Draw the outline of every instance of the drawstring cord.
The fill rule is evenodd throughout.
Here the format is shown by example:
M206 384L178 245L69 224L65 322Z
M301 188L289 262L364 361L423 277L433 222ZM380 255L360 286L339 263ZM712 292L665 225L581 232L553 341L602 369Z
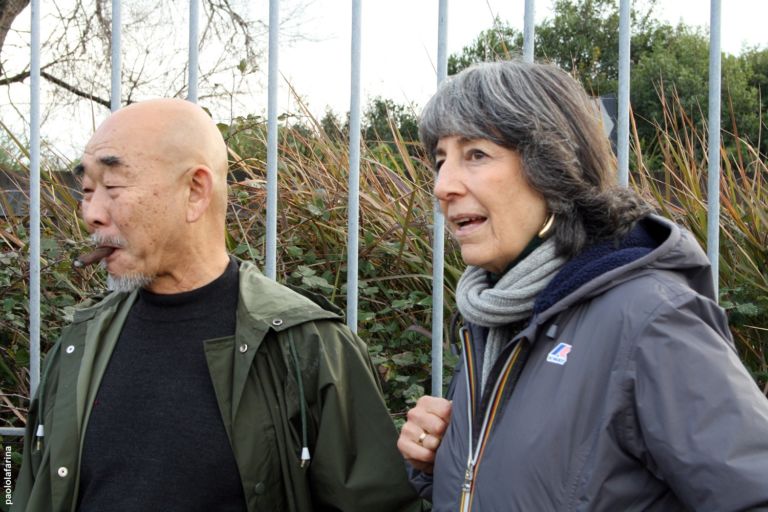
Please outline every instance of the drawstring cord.
M39 451L42 449L43 440L45 433L44 425L45 417L44 396L51 364L46 364L39 383L37 391L38 395L38 412L37 427L34 434L35 442L35 449ZM56 343L46 357L46 359L53 358L57 355L60 347L60 343Z
M306 408L302 376L297 353L291 330L288 330L289 344L296 371L296 377L298 385L300 402L299 406L300 410L302 437L301 464L302 469L310 461L310 454L307 439L307 431Z

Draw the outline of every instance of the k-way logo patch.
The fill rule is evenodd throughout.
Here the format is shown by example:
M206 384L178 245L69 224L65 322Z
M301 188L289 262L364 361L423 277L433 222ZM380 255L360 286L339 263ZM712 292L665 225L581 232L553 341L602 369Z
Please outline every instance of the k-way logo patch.
M554 363L560 365L564 365L567 361L567 357L572 349L571 345L561 342L548 354L547 358L547 362Z

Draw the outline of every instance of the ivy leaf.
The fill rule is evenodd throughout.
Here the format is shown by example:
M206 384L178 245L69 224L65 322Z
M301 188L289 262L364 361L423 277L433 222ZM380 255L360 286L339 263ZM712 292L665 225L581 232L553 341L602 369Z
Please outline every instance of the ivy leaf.
M410 366L417 362L417 358L412 352L408 351L407 352L403 352L392 356L392 360L396 365L401 366Z
M745 303L743 304L739 304L735 306L735 311L742 315L750 317L754 317L759 315L760 311L758 307L753 303Z
M307 276L302 278L302 283L306 286L311 289L319 289L322 291L329 293L333 291L333 287L325 279L320 276Z

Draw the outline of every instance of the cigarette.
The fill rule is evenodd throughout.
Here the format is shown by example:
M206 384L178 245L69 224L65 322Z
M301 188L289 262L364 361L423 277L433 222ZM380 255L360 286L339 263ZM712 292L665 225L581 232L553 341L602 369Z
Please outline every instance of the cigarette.
M78 268L83 268L92 264L97 263L112 253L115 249L114 247L102 246L90 252L75 258L73 265Z

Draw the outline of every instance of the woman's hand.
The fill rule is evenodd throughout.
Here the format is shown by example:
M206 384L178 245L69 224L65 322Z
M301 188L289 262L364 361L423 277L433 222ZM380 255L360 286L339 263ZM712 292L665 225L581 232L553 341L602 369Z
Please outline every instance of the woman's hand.
M451 409L451 402L443 398L428 396L423 396L418 401L415 407L409 410L407 414L407 422L403 425L397 445L399 450L403 456L415 469L431 474L433 469L435 453L441 442L444 433L450 421Z

